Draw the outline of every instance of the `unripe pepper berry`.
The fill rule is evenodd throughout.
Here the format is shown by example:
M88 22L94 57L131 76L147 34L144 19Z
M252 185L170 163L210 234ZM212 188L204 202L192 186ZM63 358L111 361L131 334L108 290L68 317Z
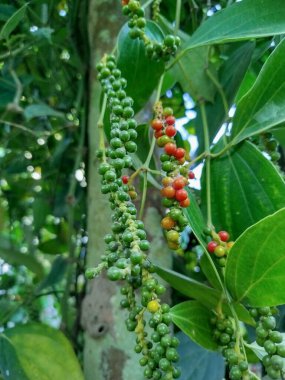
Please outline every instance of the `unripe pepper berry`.
M218 245L214 250L214 253L217 257L221 257L225 256L226 252L226 249L222 246Z
M162 183L164 187L165 187L172 184L174 182L173 178L169 177L165 177L162 179Z
M147 307L148 311L151 311L149 312L154 313L158 311L160 307L160 305L158 301L157 300L153 300L149 302L148 301Z

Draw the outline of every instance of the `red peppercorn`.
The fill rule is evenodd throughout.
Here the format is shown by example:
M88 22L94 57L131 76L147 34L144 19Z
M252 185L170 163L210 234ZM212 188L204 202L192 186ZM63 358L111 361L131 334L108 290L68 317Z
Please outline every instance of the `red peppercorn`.
M188 194L186 190L182 189L178 190L177 190L175 194L175 198L180 202L186 200L188 196Z
M181 176L177 178L173 181L173 185L172 183L174 189L177 190L183 189L183 187L187 184L187 180L183 177Z
M176 149L176 144L172 143L167 143L164 147L165 153L169 155L175 155L177 148Z
M190 200L191 199L187 198L185 200L180 202L180 206L184 208L188 207L190 204Z
M129 176L125 175L123 177L122 175L122 179L121 177L123 184L127 184L129 181Z
M174 137L175 136L177 132L176 128L172 125L168 125L170 126L167 126L165 130L165 134L170 137Z
M167 186L162 189L161 188L161 193L163 197L170 198L174 198L176 195L175 189L171 186Z
M221 241L226 242L228 241L230 236L228 232L226 231L220 231L219 233L218 231L219 238L220 236Z
M155 131L154 135L157 140L158 138L163 136L164 134L163 130L162 129L160 130Z
M189 179L194 179L195 177L195 173L193 171L189 171L188 175Z
M162 120L158 119L154 119L151 124L152 128L157 131L162 129L163 128L163 124Z
M185 154L185 149L181 148L177 148L175 153L175 157L178 159L180 159L184 158Z
M166 122L166 124L170 125L174 125L175 123L175 117L171 115L169 116L167 116L165 120Z
M207 248L210 253L214 253L215 249L218 245L218 243L214 241L210 241L207 246Z

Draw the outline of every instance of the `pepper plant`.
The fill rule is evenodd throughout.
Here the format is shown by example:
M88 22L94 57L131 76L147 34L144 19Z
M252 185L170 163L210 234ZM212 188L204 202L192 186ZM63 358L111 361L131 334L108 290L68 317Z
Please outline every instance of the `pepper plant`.
M65 155L77 174L89 161L89 175L80 190L66 167L60 181L60 192L65 195L66 210L51 208L29 233L36 242L31 261L22 262L20 256L11 264L18 276L18 263L37 273L24 272L31 288L18 308L11 307L0 321L4 332L0 338L0 374L7 380L13 368L15 379L34 379L35 374L20 357L22 351L32 353L18 344L20 334L44 335L41 322L40 311L32 318L37 298L45 297L41 290L48 288L57 300L62 329L72 341L81 360L83 329L87 343L88 322L78 323L79 310L70 306L75 299L78 309L87 287L104 281L104 274L121 293L120 314L133 340L133 347L127 348L137 354L137 361L132 361L133 368L141 367L141 378L169 380L176 379L250 380L266 378L283 379L285 375L284 311L285 297L283 282L285 275L285 188L284 177L285 65L285 3L281 0L254 0L209 2L201 1L153 1L122 0L117 7L124 22L114 42L100 56L92 54L94 33L89 32L89 49L83 49L78 41L60 55L72 66L66 68L67 75L59 85L67 91L71 83L77 85L76 96L64 95L64 102L51 98L51 88L46 89L41 82L37 83L40 95L35 94L35 86L25 76L28 63L24 54L24 45L39 49L53 37L46 20L37 41L24 38L17 52L17 28L24 28L35 16L31 5L25 4L9 17L4 17L0 37L4 41L2 74L14 82L16 93L2 105L3 140L12 128L49 139L54 133L58 136L48 148L53 155L42 162L36 153L38 172L48 173L54 156L62 154L59 141L63 140L71 150ZM94 230L88 218L89 239L104 240L105 248L96 253L93 267L82 260L82 249L86 243L84 215L92 214L91 197L109 204L110 218L105 220L106 235L91 236ZM36 213L29 204L17 201L20 211L13 205L13 188L9 173L4 172L1 194L4 209L9 204L11 226L3 226L3 238L17 226L20 231L28 228L16 222L17 218ZM160 216L166 254L173 257L173 269L160 265L157 257L151 253L156 237L149 235L146 214L150 202ZM85 1L85 7L61 1L59 9L71 23L71 36L76 30L77 9L85 21L94 3ZM27 313L28 326L8 327L19 308ZM67 142L71 132L61 130L59 122L69 118L79 130L71 142ZM3 301L9 301L23 287L18 283L5 286ZM44 189L31 191L34 198L43 191L51 197L54 181L48 177L41 182ZM44 253L59 253L47 273L42 265ZM74 379L84 378L72 351L68 369L75 366ZM92 194L92 177L100 183L100 193ZM93 125L87 104L97 112L97 123ZM100 346L101 333L108 334L101 325L96 336L96 345ZM15 236L15 245L25 244L26 235ZM85 137L86 124L99 137L94 142L92 133ZM197 366L196 351L208 358ZM7 162L11 149L8 142L2 161ZM83 358L86 380L96 378L87 369ZM96 87L96 104L92 102L91 87ZM9 352L8 338L18 355ZM86 37L88 33L81 24L80 35ZM89 158L83 154L84 146L89 146ZM67 194L63 187L66 181L70 185ZM90 198L81 190L87 185ZM2 266L10 260L4 254ZM93 253L89 242L87 257ZM71 310L77 316L70 322ZM87 83L88 69L92 83ZM60 349L70 344L64 340ZM58 242L64 247L58 252ZM55 340L66 339L58 335ZM73 70L79 67L80 75Z

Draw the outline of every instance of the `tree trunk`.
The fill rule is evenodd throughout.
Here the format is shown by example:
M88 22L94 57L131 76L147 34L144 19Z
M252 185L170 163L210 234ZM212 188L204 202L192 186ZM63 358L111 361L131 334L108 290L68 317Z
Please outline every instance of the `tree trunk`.
M135 341L135 334L127 332L124 321L127 317L127 312L121 309L119 305L121 298L119 286L110 282L103 275L88 283L87 292L82 307L82 325L85 331L84 352L84 371L86 380L127 380L132 379L143 380L143 369L138 365L139 357L134 351ZM88 27L90 55L88 136L89 144L88 202L88 233L89 239L88 244L87 267L94 267L100 262L100 258L105 250L104 235L110 232L111 218L107 197L101 194L100 185L100 177L97 172L98 162L95 153L98 148L99 136L97 125L100 111L100 86L96 78L96 71L95 66L103 55L112 51L115 44L115 40L122 23L120 2L116 0L89 0L89 8ZM161 240L163 237L160 228L151 228L156 232L154 249L163 256ZM146 220L150 219L151 223L159 227L159 215L150 208L146 212ZM169 262L170 256L168 252L163 259Z

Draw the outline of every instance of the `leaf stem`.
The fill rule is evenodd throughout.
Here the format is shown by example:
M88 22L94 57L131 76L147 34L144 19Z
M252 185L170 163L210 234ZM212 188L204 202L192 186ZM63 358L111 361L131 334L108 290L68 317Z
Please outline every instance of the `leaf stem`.
M202 120L204 136L205 144L205 152L206 158L205 162L206 168L206 185L207 213L207 224L209 228L213 229L211 210L211 181L210 162L211 158L210 153L210 146L209 135L207 118L205 106L204 102L200 101L200 107Z
M229 108L228 104L223 88L217 79L207 67L206 72L207 75L215 86L220 95L222 99L223 104L226 116L228 116Z
M105 93L103 100L103 102L97 126L99 130L99 149L101 149L103 153L103 162L106 162L106 154L104 138L104 117L106 109L107 103L107 96Z
M143 186L142 197L140 209L139 214L139 218L141 221L143 217L145 204L147 191L147 172L148 171L144 172L143 181Z
M179 30L180 24L181 9L182 1L180 0L176 0L176 10L175 23L175 27L174 34L177 35Z

